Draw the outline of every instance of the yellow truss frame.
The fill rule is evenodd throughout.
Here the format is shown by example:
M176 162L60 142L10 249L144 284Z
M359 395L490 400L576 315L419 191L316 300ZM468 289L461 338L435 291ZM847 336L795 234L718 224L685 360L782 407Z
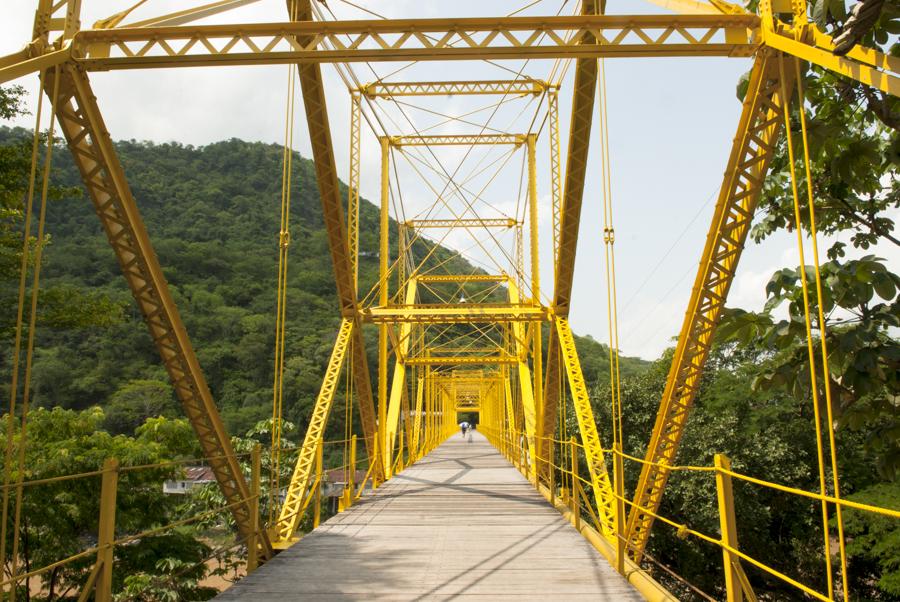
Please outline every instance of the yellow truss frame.
M223 0L121 27L131 8L82 30L79 0L39 0L31 42L21 51L0 58L0 83L37 71L47 78L53 68L61 69L57 117L91 199L180 400L214 472L243 537L252 535L248 488L168 288L90 86L88 71L165 67L291 63L297 64L342 319L341 327L291 487L276 539L279 545L292 539L312 464L333 398L335 381L349 351L366 445L378 483L392 464L379 457L390 449L376 432L387 420L387 403L380 404L377 421L361 328L363 321L380 324L379 398L386 403L388 329L400 325L398 358L404 359L414 324L479 323L504 324L515 355L405 357L407 365L424 366L425 376L417 378L416 420L406 438L419 450L419 414L425 406L426 447L453 430L433 365L495 362L506 377L516 363L533 475L553 451L540 442L554 433L560 375L565 372L574 401L605 533L613 512L603 458L567 320L597 76L597 58L652 56L755 56L749 88L707 241L626 529L631 552L640 559L677 450L781 127L788 100L780 98L780 88L792 89L793 81L780 82L776 62L782 54L795 56L893 95L900 95L900 59L857 46L844 57L833 56L833 40L807 21L805 0L793 0L794 23L788 25L774 15L770 0L762 0L759 18L719 0L713 0L711 14L667 15L604 15L596 0L584 0L580 16L316 21L309 0L290 2L291 20L285 23L194 25L195 20L255 1ZM554 256L553 293L551 307L540 306L535 235L531 242L533 299L521 302L516 281L506 276L475 275L465 282L507 282L510 303L455 306L388 305L387 284L383 281L379 307L360 308L357 300L360 97L452 94L549 94ZM375 82L352 93L350 187L346 220L339 191L320 65L329 62L474 59L575 58L574 95L565 170L561 166L556 86L539 80L497 80L478 82ZM451 144L528 144L531 188L534 184L534 137L521 134L500 134L478 140L470 136L442 137ZM464 224L468 220L444 220L443 226L409 223L408 227L517 227L517 260L525 262L521 226L510 220ZM382 163L382 281L387 271L387 162ZM396 137L381 140L383 158L390 145L437 144L440 137ZM551 322L546 371L540 367L540 322ZM505 379L506 420L517 421L509 377ZM662 0L684 12L704 12L687 0ZM274 548L264 533L259 539L264 559ZM398 414L406 400L404 386L391 413ZM482 377L454 375L454 390L466 380ZM534 362L534 381L526 362ZM536 234L534 210L529 223Z
M531 94L536 95L555 87L544 81L532 79L517 79L513 80L448 81L422 82L386 82L382 81L365 84L358 89L360 93L371 98L389 98L407 96L439 96L463 94L468 95L499 95L514 96Z
M482 134L467 135L407 135L390 137L390 144L395 147L414 146L475 146L482 145L486 146L507 145L520 146L526 142L526 134Z
M405 226L412 229L458 228L513 228L520 224L515 219L509 218L460 218L458 219L415 219L404 222Z
M273 530L277 546L286 547L291 544L302 517L302 509L309 494L309 485L317 453L322 444L324 431L332 406L348 347L351 343L354 326L354 320L346 318L342 320L337 339L330 358L299 455L279 513L279 518Z

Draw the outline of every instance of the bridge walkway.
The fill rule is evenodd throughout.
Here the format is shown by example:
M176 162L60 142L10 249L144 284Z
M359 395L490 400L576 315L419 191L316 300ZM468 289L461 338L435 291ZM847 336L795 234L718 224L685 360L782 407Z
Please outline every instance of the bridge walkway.
M475 433L471 444L457 434L345 512L331 518L313 532L216 598L220 601L290 602L296 600L528 600L605 600L626 601L643 599L480 433Z

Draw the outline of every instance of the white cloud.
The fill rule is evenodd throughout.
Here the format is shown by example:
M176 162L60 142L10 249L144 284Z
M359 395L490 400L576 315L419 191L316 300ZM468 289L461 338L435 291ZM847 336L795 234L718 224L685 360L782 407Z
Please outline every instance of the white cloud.
M615 224L621 343L625 352L654 358L679 330L712 210L709 193L718 190L741 107L734 94L736 78L750 67L748 59L668 59L616 59L606 61ZM91 74L112 137L203 144L231 137L280 143L282 139L287 66L177 69ZM572 321L575 330L605 341L607 328L598 144L594 144L589 159L573 296ZM763 286L775 269L796 263L791 239L776 238L745 250L729 304L754 309L764 302ZM414 14L420 17L500 13L497 4L480 0L457 0L451 4L413 0L377 0L364 6L391 17ZM323 66L336 161L342 178L348 171L349 94L332 66ZM541 264L545 298L552 291L549 160L544 127L537 151L541 230ZM405 70L395 79L422 80L507 78L510 72L480 63L422 63ZM32 27L33 1L5 2L0 28L0 55L16 51L26 43ZM364 124L361 163L361 194L377 203L380 190L380 155L375 137ZM520 163L516 157L485 194L502 212L516 211ZM284 0L265 0L215 18L211 22L284 20ZM397 158L408 216L431 203L435 195ZM534 104L518 118L522 100L502 105L491 125L514 132L527 131ZM486 105L486 98L415 99L416 104L445 113L463 113ZM95 0L83 3L85 25L121 10L121 0ZM560 127L565 151L571 101L571 68L560 95ZM154 0L135 11L134 20L184 7L182 0ZM362 82L393 72L404 64L378 63L372 69L357 64L355 71ZM302 104L298 104L294 146L306 156L310 155ZM384 122L392 134L400 133L405 123L396 106L385 103ZM885 245L873 250L895 267L900 258L897 246ZM343 2L327 4L342 18L367 17ZM436 116L406 108L420 129L440 121ZM545 77L553 61L531 61L526 72ZM622 12L654 10L622 1L613 4ZM454 168L462 156L459 151L450 151L448 165ZM32 76L19 81L35 92L37 79ZM505 61L502 65L516 72L522 61ZM450 240L462 249L472 244L461 237ZM546 13L547 7L539 4L528 10L532 14ZM467 173L478 158L467 159L460 173ZM445 133L459 131L453 123L436 129ZM489 258L482 251L472 259L490 265ZM443 182L432 176L428 179L440 190ZM477 190L485 179L474 179L471 186ZM30 128L30 117L16 122ZM483 118L483 112L466 119Z

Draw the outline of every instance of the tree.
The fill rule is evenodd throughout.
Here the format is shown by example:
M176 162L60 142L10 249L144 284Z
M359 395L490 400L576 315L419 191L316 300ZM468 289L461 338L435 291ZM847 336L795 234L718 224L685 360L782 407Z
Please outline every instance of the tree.
M23 243L22 234L32 155L32 138L23 136L12 143L0 145L0 284L0 307L7 308L0 313L0 341L12 339L15 331L18 283L21 264ZM122 307L105 296L88 292L70 285L60 285L43 290L37 324L52 328L82 328L112 324L121 319ZM0 89L0 119L8 119L25 113L23 102L25 91L20 85ZM76 188L52 183L48 190L49 201L60 201L80 194ZM39 141L40 151L46 146L47 135L42 135ZM32 256L38 241L32 237L29 242ZM36 171L38 185L40 180L41 166L39 162ZM50 236L46 235L41 244L50 245ZM38 152L39 161L43 160L43 154ZM36 195L40 195L40 188L36 187ZM33 268L33 262L29 262L29 267Z
M105 429L114 434L128 434L132 433L149 418L164 416L169 418L174 417L176 408L171 387L168 383L155 380L134 380L121 387L110 399L106 408L106 419L104 425Z
M900 343L889 331L900 325L900 277L888 270L883 261L870 255L857 260L827 262L820 267L824 281L822 306L825 316L826 333L820 332L817 321L813 319L814 351L819 372L815 380L819 398L825 402L825 386L831 389L833 413L839 426L868 433L867 448L877 458L880 471L887 478L893 478L900 468L900 416L896 410L900 391ZM785 390L795 399L811 399L811 385L801 282L799 269L782 269L774 275L768 285L769 299L763 312L748 312L737 309L730 309L718 335L724 340L735 340L761 350L775 350L766 354L770 359L755 376L754 388L764 391ZM829 351L827 384L821 371L821 345L823 334ZM787 305L787 319L777 319L772 315L775 309ZM815 317L820 301L812 294L810 311ZM806 278L813 283L814 275L811 266L806 267Z
M830 385L839 428L856 428L878 424L868 444L885 478L893 478L900 467L900 425L897 418L900 372L900 346L891 331L900 321L900 300L897 296L900 279L881 259L870 254L847 260L848 243L859 254L877 243L900 246L891 212L900 207L900 179L896 176L900 160L900 99L822 69L801 64L811 164L811 178L818 234L826 236L843 235L826 250L827 260L822 266L824 298L820 301L826 317L829 380L816 382L822 398ZM812 266L789 267L775 273L767 286L768 301L762 312L726 311L718 334L722 340L737 340L773 350L773 360L767 373L757 378L757 388L790 390L795 395L809 395L808 368L801 282L801 269L809 281L814 333L817 346L822 337L815 319L818 303ZM770 171L751 236L758 243L780 230L810 232L808 197L800 195L800 224L796 223L786 142L781 140ZM890 34L900 29L900 11L896 4L886 3L880 17L862 43L896 55L900 50ZM846 19L844 3L819 0L811 4L811 16L823 30ZM802 161L802 140L797 99L792 103L792 139L796 152L799 191L807 189ZM776 310L788 307L788 320L774 318Z
M900 204L900 181L896 175L900 159L900 100L855 81L801 62L799 67L805 102L801 108L795 97L791 107L791 130L787 134L795 149L801 219L796 220L786 138L780 141L765 186L751 238L759 243L779 231L811 233L799 111L806 115L811 169L810 179L819 241L831 239L821 263L822 299L816 293L814 265L789 266L775 272L766 286L767 302L761 311L726 310L716 336L720 343L736 343L757 356L757 367L747 373L753 380L753 395L765 395L779 402L773 410L786 418L797 412L795 437L788 441L810 461L809 433L812 429L812 387L816 388L822 416L827 416L826 392L831 394L843 493L884 506L896 507L900 500L894 481L900 473L900 348L895 331L900 322L900 278L884 260L866 251L876 244L900 246L893 217ZM880 517L849 511L845 514L852 591L862 599L896 599L900 568L894 555L884 550L896 537ZM881 14L860 43L896 56L900 53L895 34L900 28L900 6L885 2ZM816 0L810 3L810 16L822 30L839 31L847 16L844 2ZM802 281L804 275L808 283L813 349L818 372L811 380ZM815 545L793 558L803 570L812 570ZM824 340L828 350L827 371L823 371L821 349ZM824 331L819 328L817 314L820 306L824 315ZM738 84L739 97L746 93L745 81ZM802 521L785 521L794 530ZM787 59L785 68L794 70L793 59Z
M151 428L141 429L136 437L114 436L101 429L106 417L99 407L82 411L39 408L29 413L23 480L31 481L92 472L101 468L106 458L117 458L123 466L153 465L147 468L120 472L116 509L116 537L139 533L185 518L180 499L163 494L162 482L180 476L180 465L168 463L177 458L180 450L167 448L168 438L159 437L160 432L175 431L179 440L191 437L190 426L183 420L156 419ZM99 476L90 476L25 487L18 535L20 542L19 573L43 567L95 545L99 511ZM199 579L207 570L202 562L211 550L201 541L196 527L189 525L184 528L167 530L115 548L114 591L123 590L129 575L143 575L159 578L167 571L164 561L202 567L193 572ZM89 556L42 574L40 578L41 596L29 596L30 579L21 585L22 598L54 600L71 596L84 584L94 560ZM208 599L215 591L197 587L189 574L181 588L194 590L191 599ZM15 447L22 444L21 431L17 428L12 434ZM6 430L7 416L1 419L4 438L10 435ZM11 558L12 540L10 536L6 558ZM8 563L4 570L8 576L12 567ZM10 512L10 533L13 529L13 518ZM13 466L13 479L18 476Z

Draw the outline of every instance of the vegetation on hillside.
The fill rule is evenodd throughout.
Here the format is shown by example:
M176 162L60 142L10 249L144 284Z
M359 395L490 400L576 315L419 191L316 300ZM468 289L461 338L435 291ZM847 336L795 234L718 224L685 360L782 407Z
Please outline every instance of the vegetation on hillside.
M116 457L126 466L196 459L201 453L129 292L66 148L57 144L53 156L53 174L44 245L24 480L43 479L98 470L106 457ZM246 470L251 447L269 443L273 371L274 318L281 152L280 146L231 140L202 147L122 141L117 147L166 276L212 390ZM211 575L233 577L237 550L231 535L232 523L216 486L207 486L186 497L162 495L161 481L183 477L181 463L126 473L119 491L117 529L120 537L212 512L207 518L116 548L115 590L126 600L206 599L215 592L201 582ZM295 155L287 316L284 430L289 445L298 443L307 423L338 326L337 301L312 165ZM19 572L38 568L95 544L99 476L38 486L26 492L20 529ZM32 138L24 129L0 129L0 368L10 374ZM90 557L22 583L22 597L61 599L75 597L93 565ZM377 271L377 210L365 201L361 210L361 290L373 285ZM578 338L589 382L608 378L604 347L589 338ZM475 269L446 248L436 249L431 260L461 274ZM0 89L0 116L7 118L20 111L21 89ZM334 412L326 438L344 437L344 412ZM645 362L625 359L625 370L639 370ZM10 430L15 448L21 440L21 428ZM413 248L421 257L429 250L422 242ZM0 389L9 398L9 379L3 379ZM46 137L41 137L38 156L42 158ZM6 441L7 420L4 415L1 428ZM263 453L263 470L268 471L269 458ZM326 456L342 453L338 448L326 450ZM7 542L7 559L11 556L12 536ZM376 363L372 341L369 362ZM285 479L292 467L282 465ZM265 484L263 512L268 501Z
M243 432L271 414L275 323L275 292L282 148L276 145L229 140L199 148L172 143L120 142L117 147L158 256L214 397L231 432ZM102 304L106 323L63 324L46 321L39 323L33 380L34 400L38 406L83 409L99 403L109 410L107 428L116 433L129 433L148 416L177 414L177 404L144 325L88 199L81 193L52 202L49 209L41 301L87 299ZM284 418L304 427L314 402L339 322L335 289L312 164L296 155L294 161L291 242L288 276ZM377 278L377 209L369 203L361 203L360 290L368 290ZM54 175L62 191L79 185L77 170L63 147L54 156ZM450 272L471 273L475 268L442 247L430 259L435 263L446 262ZM28 135L22 130L0 129L0 148L27 146ZM606 361L585 360L586 379L594 383L606 373ZM587 337L578 341L587 358L603 358L603 347ZM3 319L14 319L14 302L6 304ZM369 345L370 363L375 366L377 345ZM5 291L17 271L16 265L4 282ZM642 366L641 360L626 360L626 366ZM337 433L343 433L343 424L334 424Z
M815 381L820 400L831 386L842 494L863 502L900 509L900 349L895 332L900 323L900 278L886 261L866 251L876 243L899 245L892 216L900 205L899 101L803 65L819 231L838 239L823 249L829 376ZM241 453L267 440L271 408L281 147L230 139L202 147L130 141L117 143L129 180L216 401ZM28 479L96 470L108 455L136 465L193 457L199 453L141 319L66 150L55 151L33 379L34 414L29 421ZM679 465L711 465L714 453L728 454L736 471L814 492L819 486L800 274L813 275L810 266L783 266L767 284L768 303L760 311L730 310L723 321L678 457ZM288 287L285 413L294 441L304 432L337 328L336 297L312 164L296 155ZM821 591L826 587L819 508L813 501L745 483L735 484L741 550ZM202 599L211 593L200 584L219 538L229 539L228 518L222 516L117 550L117 590L128 599ZM0 136L0 368L9 373L31 139L27 131L2 128ZM44 489L39 497L26 496L27 519L22 529L28 566L37 566L87 546L97 513L96 480ZM857 600L900 600L900 523L848 510L845 514L851 592ZM129 476L129 493L120 499L123 528L136 533L220 505L214 486L182 501L161 495L159 481L180 474L171 466ZM623 359L624 452L642 457L654 423L672 351L652 363ZM689 582L718 598L723 596L720 550L657 521L650 541L649 554ZM714 480L709 473L677 473L671 478L659 513L715 537L719 529ZM780 230L809 229L804 201L801 223L795 224L785 144L781 142L752 235L759 242ZM578 338L579 354L602 431L610 424L607 348L589 338ZM365 201L361 210L360 288L366 291L377 278L377 209ZM88 571L88 562L45 577L42 596L71 596ZM766 600L804 599L795 590L745 564L756 593ZM0 92L0 118L17 113L21 91ZM695 595L675 578L652 567L657 577L688 600ZM464 273L474 269L445 248L433 255ZM326 438L344 436L343 412L335 412ZM640 466L627 464L626 492L633 492ZM799 114L794 104L792 135L799 149ZM370 361L374 366L376 345L369 344Z
M727 310L676 462L682 465L711 465L715 452L730 455L735 471L809 491L819 490L816 439L801 274L808 278L817 374L815 383L825 430L827 426L826 387L830 387L842 497L900 510L900 312L900 277L893 266L869 250L875 244L900 246L894 220L900 205L900 99L800 62L805 99L813 191L822 265L823 297L818 300L810 244L806 244L806 266L787 265L775 272L766 286L767 302L760 311ZM819 591L827 591L820 509L816 502L743 482L734 484L741 550ZM854 600L900 600L900 521L852 510L844 511L850 593ZM795 219L786 136L781 138L750 237L759 243L778 231L810 233L799 104L795 98L791 110L791 131L800 191L800 223ZM691 583L717 597L724 597L720 550L691 537L682 538L676 530L656 520L649 547L651 554ZM625 452L643 457L670 361L670 351L638 377L623 377ZM671 477L659 513L715 537L719 532L714 481L708 474L676 473ZM888 3L865 43L897 56L896 33L900 16L897 6ZM769 600L807 599L797 590L743 562L757 594ZM844 3L820 0L810 3L817 21L838 19ZM835 508L830 505L832 563L836 568L837 594L841 596ZM658 577L689 600L697 595L667 573L656 570ZM823 377L820 345L824 334L828 350L828 380ZM601 424L609 424L608 400L598 407ZM640 466L625 468L632 492ZM816 319L819 303L825 316L826 333L820 331ZM608 390L600 390L594 399L609 398ZM746 92L745 80L738 87L739 98ZM786 59L785 69L795 69L791 59Z

